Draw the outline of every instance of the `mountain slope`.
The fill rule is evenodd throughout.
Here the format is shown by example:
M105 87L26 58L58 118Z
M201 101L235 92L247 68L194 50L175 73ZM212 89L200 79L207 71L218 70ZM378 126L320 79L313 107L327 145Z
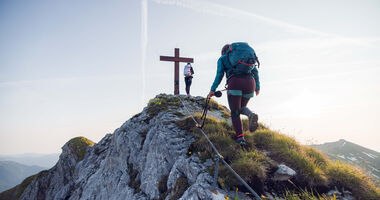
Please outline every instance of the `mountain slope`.
M39 166L29 166L20 164L16 162L10 161L0 161L0 192L1 192L14 186L18 184L27 177L36 173L43 170L45 169Z
M336 142L325 143L318 145L310 145L320 150L327 155L330 159L335 160L340 160L352 164L361 168L365 170L376 183L379 187L380 183L380 153L361 146L342 139Z
M52 168L27 179L20 185L0 194L0 199L129 199L163 199L167 200L182 199L224 199L224 194L232 198L235 193L241 199L251 199L252 196L244 194L247 190L228 170L224 165L219 165L219 174L217 188L219 195L210 192L213 180L212 176L215 166L212 159L215 155L187 111L198 120L204 104L204 98L167 95L161 94L152 99L142 112L134 116L111 134L107 134L99 143L95 144L84 138L75 138L64 144L58 163ZM203 129L232 168L260 195L285 197L289 195L296 199L304 199L306 193L298 188L307 188L316 193L330 195L325 199L333 199L332 193L346 197L350 196L350 193L358 199L375 199L380 197L380 190L373 185L360 170L342 163L333 163L315 149L302 146L293 139L262 126L254 133L244 133L249 145L243 148L233 141L234 130L227 122L228 116L227 109L211 100L208 117ZM290 190L295 194L287 194ZM240 192L234 192L237 187Z
M59 158L59 154L57 153L53 153L55 154L26 154L6 155L0 155L0 161L12 161L25 165L35 165L40 166L46 168L50 168L54 166L58 160Z

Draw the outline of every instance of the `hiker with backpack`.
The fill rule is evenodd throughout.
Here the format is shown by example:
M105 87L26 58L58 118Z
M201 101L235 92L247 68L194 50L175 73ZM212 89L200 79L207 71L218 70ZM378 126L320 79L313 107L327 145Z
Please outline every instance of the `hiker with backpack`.
M184 74L185 78L186 90L187 96L190 96L190 86L191 86L194 72L193 68L190 63L187 63L184 68Z
M254 132L258 127L258 115L252 112L247 106L249 101L254 95L254 93L259 94L260 90L260 85L258 71L257 67L261 66L255 52L247 43L241 42L236 42L238 43L227 44L222 48L221 55L217 64L217 73L208 96L210 98L215 95L216 90L223 78L226 72L228 102L231 113L232 124L236 134L236 142L242 145L246 144L243 133L242 123L240 118L240 114L246 115L249 119L249 131Z

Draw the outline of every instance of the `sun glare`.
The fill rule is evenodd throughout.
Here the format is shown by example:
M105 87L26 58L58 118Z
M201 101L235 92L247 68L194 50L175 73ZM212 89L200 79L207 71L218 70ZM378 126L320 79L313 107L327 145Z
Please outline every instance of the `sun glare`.
M326 99L321 96L321 95L307 91L305 91L283 103L280 107L280 109L283 113L292 117L312 117L321 113L324 108L325 108L326 104Z

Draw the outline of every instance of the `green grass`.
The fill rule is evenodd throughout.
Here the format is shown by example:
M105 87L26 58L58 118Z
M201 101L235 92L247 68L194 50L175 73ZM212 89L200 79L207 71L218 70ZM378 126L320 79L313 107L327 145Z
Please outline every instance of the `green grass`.
M168 110L170 106L180 107L180 100L178 96L172 96L161 94L156 97L148 102L147 113L149 114L150 118L152 118L162 111L164 111ZM176 114L178 115L177 111Z
M370 199L380 199L380 195L379 188L375 187L369 178L357 168L349 165L329 161L326 156L319 151L313 148L300 145L295 139L271 130L261 124L255 133L245 132L245 137L248 143L246 149L242 149L233 139L235 133L230 125L223 121L219 121L212 117L208 117L203 129L219 151L234 170L250 185L254 188L260 191L262 186L268 181L268 173L272 172L275 166L273 162L278 163L283 163L295 170L298 174L293 180L296 186L300 188L309 188L309 191L316 191L320 190L325 191L329 188L336 186L350 190L355 197ZM177 126L182 129L187 130L189 134L196 138L196 141L191 144L189 150L193 154L198 152L201 160L203 161L214 156L211 148L190 117L176 122ZM232 190L237 187L244 191L245 189L241 183L229 172L225 166L220 165L218 181L221 187ZM285 196L290 199L325 199L327 200L334 199L317 193L310 192L306 189L302 191L290 192L295 191L295 187L290 187L288 193L283 191ZM244 130L248 129L247 121L243 119ZM199 121L200 115L195 113L195 118ZM209 170L213 175L214 165Z
M147 112L151 118L155 117L157 114L163 111L167 111L171 108L174 108L172 112L175 116L182 117L186 116L182 113L175 110L177 108L182 106L181 102L180 101L179 96L176 96L164 94L160 94L148 102L147 111ZM222 115L223 118L227 119L231 116L230 113L226 107L219 104L211 98L209 103L208 110L211 111L221 111ZM191 102L192 105L197 105L202 108L203 108L206 102L206 98L197 99L189 97L187 97L186 100Z
M30 176L23 180L21 184L20 183L18 191L16 195L17 198L21 197L21 196L25 190L27 188L37 175L34 175Z
M286 190L282 198L283 198L287 200L336 200L336 196L328 197L325 194L321 195L315 192L306 190L302 190L299 192L292 191L288 190Z
M293 139L287 136L268 130L260 130L252 134L248 134L248 141L253 142L256 146L269 152L272 159L282 162L301 173L305 183L314 187L320 187L337 185L349 190L352 191L353 195L357 197L365 197L365 199L373 199L380 198L379 188L376 188L373 182L358 168L351 165L338 162L333 162L328 160L327 157L317 150L313 148L300 145Z
M224 121L219 121L212 117L207 117L203 129L215 146L223 156L226 161L248 182L255 185L261 185L266 179L267 169L272 167L272 163L267 159L265 155L260 152L253 149L247 150L243 150L234 140L235 133L232 127ZM177 126L180 128L191 132L196 139L196 141L191 144L189 150L191 152L198 152L201 160L205 161L206 159L214 157L214 154L211 147L201 133L191 118L186 118L176 122ZM236 186L244 188L242 184L236 180L234 176L227 169L224 165L220 165L219 172L219 184L228 189L234 189ZM199 121L200 115L195 113L194 117ZM214 169L214 165L209 169L211 173Z
M258 148L269 152L271 158L280 163L284 163L288 166L294 169L302 174L303 179L299 180L302 184L313 186L327 186L327 179L325 175L322 170L323 164L328 162L327 158L323 157L323 155L314 151L307 149L307 150L296 142L293 138L287 136L267 129L263 129L255 132L254 134L250 133L246 134L246 138L249 143L253 143Z
M341 186L350 189L355 196L360 197L364 199L380 199L380 188L376 187L366 174L360 169L351 165L342 162L337 161L333 162L330 162L326 169L327 174L330 178L330 180L333 184Z
M298 189L298 191L290 190L286 190L281 194L278 195L280 196L275 196L274 199L296 200L335 200L338 198L334 195L332 196L328 196L324 194L320 195L320 194L314 191L313 191ZM237 196L238 189L236 189L236 193L234 198L231 199L233 200L239 200L238 195ZM264 200L266 200L270 198L268 197L263 195L260 197ZM225 199L229 199L231 198L227 198L225 195Z
M225 122L220 122L216 119L212 117L207 117L203 129L208 135L211 141L213 141L216 147L225 158L227 160L235 159L237 154L233 153L240 148L238 144L232 139L234 132L232 128ZM197 140L190 145L189 152L200 152L200 159L204 160L213 156L214 155L210 146L207 141L198 128L195 127L194 121L190 118L186 118L176 122L177 126L182 129L186 130L192 133ZM197 121L200 121L200 114L195 114L194 117Z
M93 146L94 144L94 142L82 136L78 137L76 137L70 140L69 141L68 143L69 147L76 156L78 162L84 159L86 152L87 147L89 146Z
M242 151L237 154L236 159L232 160L230 165L250 186L255 188L256 190L262 187L263 184L267 178L267 170L271 165L270 161L266 157L266 156L258 151ZM219 171L220 177L218 181L221 186L232 190L236 187L245 189L243 184L235 178L235 176L228 170L226 166L221 165Z

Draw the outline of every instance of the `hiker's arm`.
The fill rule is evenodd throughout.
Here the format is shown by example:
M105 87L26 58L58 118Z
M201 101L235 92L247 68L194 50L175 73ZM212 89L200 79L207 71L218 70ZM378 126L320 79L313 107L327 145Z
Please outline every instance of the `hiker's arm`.
M190 68L191 74L195 74L194 73L193 67Z
M252 73L254 77L256 84L256 86L255 91L259 91L260 89L260 88L259 73L257 68L255 66L254 69L253 68ZM259 93L257 92L256 92L257 94Z
M216 76L212 85L211 90L213 92L215 92L216 89L219 85L223 78L224 74L224 66L220 58L218 61L217 67L217 71Z

